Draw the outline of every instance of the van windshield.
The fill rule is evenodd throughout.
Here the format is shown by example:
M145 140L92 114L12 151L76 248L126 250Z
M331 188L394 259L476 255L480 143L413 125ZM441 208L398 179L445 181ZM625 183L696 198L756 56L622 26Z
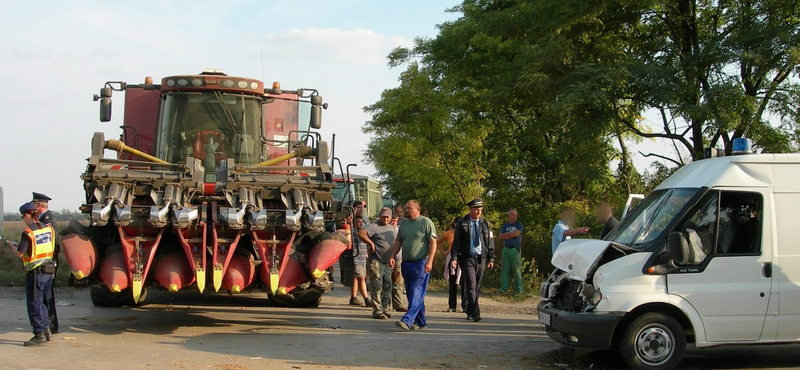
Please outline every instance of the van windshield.
M701 189L661 189L653 192L648 196L633 210L623 220L606 239L627 246L644 251L652 249L665 233L673 222L680 218L684 210Z

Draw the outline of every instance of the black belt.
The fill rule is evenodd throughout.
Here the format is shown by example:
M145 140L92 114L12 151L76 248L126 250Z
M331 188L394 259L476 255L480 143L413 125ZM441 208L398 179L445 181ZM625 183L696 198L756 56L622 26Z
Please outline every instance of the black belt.
M469 258L478 260L482 259L482 255L472 255L467 258Z
M521 246L512 246L504 245L505 248L509 248L516 249L520 247Z
M44 273L43 266L39 266L35 268L26 272L28 274L26 275L42 274Z

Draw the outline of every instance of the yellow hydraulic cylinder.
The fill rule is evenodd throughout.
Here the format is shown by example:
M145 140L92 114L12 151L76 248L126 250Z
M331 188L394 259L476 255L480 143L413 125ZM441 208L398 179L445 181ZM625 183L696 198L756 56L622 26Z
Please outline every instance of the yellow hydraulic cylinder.
M163 164L170 164L170 163L145 153L133 148L127 146L123 142L118 140L111 139L106 141L105 146L106 148L120 152L126 152L137 156L148 161Z
M311 155L313 151L311 147L307 146L299 146L292 153L288 153L278 157L270 159L266 161L260 163L256 166L263 166L261 167L271 166L294 158L299 157L305 157Z

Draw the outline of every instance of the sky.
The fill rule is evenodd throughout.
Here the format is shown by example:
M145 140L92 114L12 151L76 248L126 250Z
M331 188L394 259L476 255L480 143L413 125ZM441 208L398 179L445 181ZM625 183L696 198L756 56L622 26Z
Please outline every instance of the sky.
M377 1L278 1L148 1L126 2L92 1L42 2L29 1L7 2L0 18L0 73L4 88L0 92L0 185L3 189L5 212L13 212L23 203L31 200L31 190L51 196L50 208L77 210L85 198L81 174L85 169L93 132L104 132L106 138L119 138L123 115L123 95L115 94L112 122L101 123L98 118L99 104L91 100L107 80L141 84L147 75L158 81L165 76L198 73L207 68L219 68L229 75L256 78L266 82L279 81L284 89L315 88L329 105L323 116L322 136L328 141L336 133L336 155L345 163L357 163L356 173L370 175L376 170L364 162L363 152L370 139L360 131L368 116L362 108L377 101L382 91L398 86L398 78L403 68L389 68L385 57L397 46L411 46L415 37L430 38L436 37L438 24L457 18L458 14L445 12L458 1L409 0L401 2ZM637 167L646 167L652 160L636 158ZM659 144L651 144L657 149L670 150Z

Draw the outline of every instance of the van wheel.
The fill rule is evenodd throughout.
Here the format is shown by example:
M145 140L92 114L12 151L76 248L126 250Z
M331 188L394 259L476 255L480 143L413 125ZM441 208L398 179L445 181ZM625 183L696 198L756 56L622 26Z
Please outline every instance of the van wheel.
M684 354L686 343L685 334L681 325L672 317L662 313L653 312L641 315L632 322L626 331L621 341L620 351L623 359L630 368L636 370L663 370L675 368L681 361Z

